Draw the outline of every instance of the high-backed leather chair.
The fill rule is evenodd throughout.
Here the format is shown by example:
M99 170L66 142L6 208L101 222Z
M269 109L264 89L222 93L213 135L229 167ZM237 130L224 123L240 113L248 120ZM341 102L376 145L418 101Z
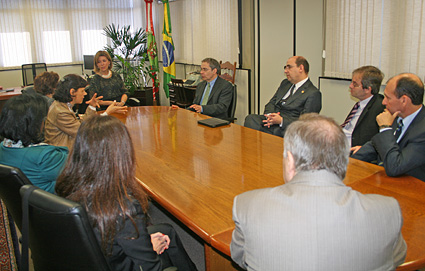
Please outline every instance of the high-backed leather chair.
M71 201L50 193L31 185L25 185L19 191L23 198L27 190L33 190L28 192L29 245L31 252L35 270L71 270L104 271L110 269L97 241L85 210L80 204Z
M16 224L21 231L22 229L22 210L21 199L19 189L24 185L28 184L32 184L22 171L18 168L1 164L0 165L0 197L3 201Z
M174 89L175 95L175 103L180 107L185 108L191 105L192 105L195 91L184 87L184 83L182 79L177 79L171 78L171 82Z
M221 73L220 77L232 83L233 85L235 82L236 66L236 62L233 63L235 64L231 64L228 60L224 63L221 62L223 61L220 61Z

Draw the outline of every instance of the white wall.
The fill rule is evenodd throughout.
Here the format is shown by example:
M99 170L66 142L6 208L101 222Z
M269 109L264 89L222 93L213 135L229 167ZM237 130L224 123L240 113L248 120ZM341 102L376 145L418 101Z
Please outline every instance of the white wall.
M263 113L265 105L275 93L282 80L286 78L284 74L283 67L286 63L287 59L294 55L294 0L283 0L279 1L271 0L261 0L257 11L260 15L259 28L259 36L257 32L256 38L259 43L259 70L257 70L259 81L258 87L260 92L258 99L260 100L260 106L257 113ZM309 61L310 67L309 77L316 86L318 85L318 78L322 73L322 60L321 56L322 48L322 17L323 1L296 0L296 17L295 54L304 56Z

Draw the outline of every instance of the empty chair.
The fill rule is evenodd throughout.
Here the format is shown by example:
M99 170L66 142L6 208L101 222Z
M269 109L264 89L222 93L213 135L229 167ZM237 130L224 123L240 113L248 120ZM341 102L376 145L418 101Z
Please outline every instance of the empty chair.
M233 65L228 61L227 61L224 63L223 64L221 60L220 62L221 72L220 77L232 83L233 85L235 82L236 67L236 63L235 61Z
M22 72L23 86L27 86L35 84L34 83L34 78L39 74L45 71L47 71L47 67L45 63L35 63L31 64L23 64L22 67Z
M174 89L175 95L175 101L176 105L180 107L185 108L193 104L193 102L195 91L191 89L185 88L183 84L183 80L179 79L175 79L171 78L171 81Z
M30 247L35 270L97 270L101 271L110 269L97 241L85 210L81 205L72 201L68 200L47 192L32 185L26 185L21 188L20 193L23 198L26 191L34 189L33 191L29 191L28 202L29 247Z

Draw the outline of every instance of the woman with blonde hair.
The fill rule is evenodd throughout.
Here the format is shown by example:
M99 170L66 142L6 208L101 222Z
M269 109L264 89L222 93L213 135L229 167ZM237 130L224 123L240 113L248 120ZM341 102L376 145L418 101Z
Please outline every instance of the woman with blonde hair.
M126 103L129 93L125 87L124 83L120 75L112 70L112 59L108 52L104 51L98 51L94 58L94 70L95 74L90 77L90 85L88 89L92 97L95 93L99 96L103 96L103 100L99 102L101 109L104 109L109 105L115 101L122 106Z

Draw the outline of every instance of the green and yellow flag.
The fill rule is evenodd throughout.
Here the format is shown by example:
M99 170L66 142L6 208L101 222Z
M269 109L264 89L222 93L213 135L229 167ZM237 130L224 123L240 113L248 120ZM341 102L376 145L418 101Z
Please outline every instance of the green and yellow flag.
M163 86L167 99L169 96L169 91L168 84L171 80L171 78L176 78L176 72L174 54L174 46L172 38L171 22L170 17L169 0L163 0L164 10L164 15L163 38L163 46L162 50L163 58Z

